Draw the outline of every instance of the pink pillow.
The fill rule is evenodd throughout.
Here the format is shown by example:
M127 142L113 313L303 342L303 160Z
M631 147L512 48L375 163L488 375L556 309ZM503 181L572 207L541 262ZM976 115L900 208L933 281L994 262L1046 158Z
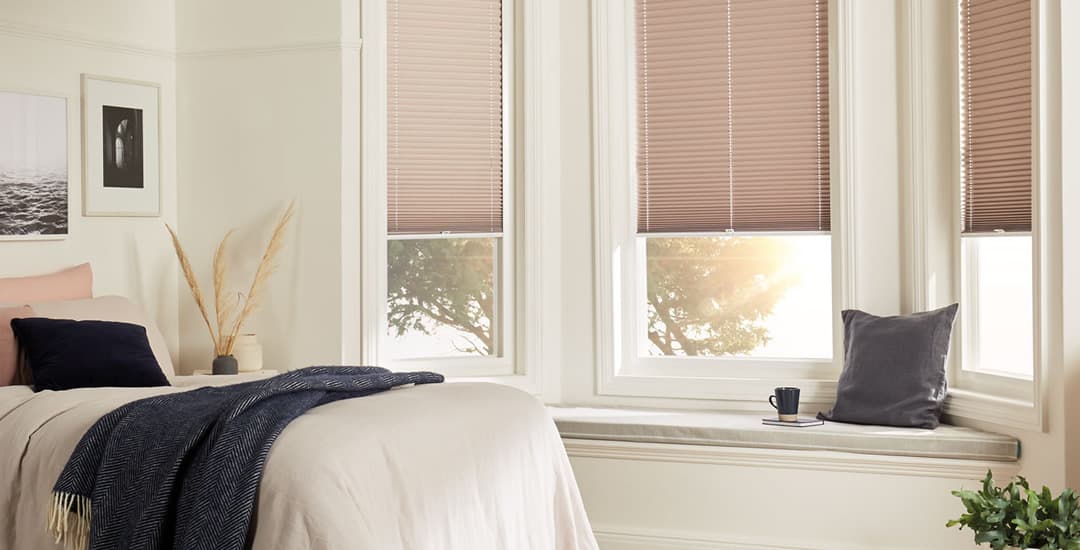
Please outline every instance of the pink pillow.
M11 326L11 319L33 317L33 310L28 306L15 307L0 308L0 386L8 386L14 384L17 372L18 357L17 346Z
M88 262L80 265L50 274L33 276L0 278L0 303L16 303L23 304L37 302L84 299L92 297L93 276L91 267Z

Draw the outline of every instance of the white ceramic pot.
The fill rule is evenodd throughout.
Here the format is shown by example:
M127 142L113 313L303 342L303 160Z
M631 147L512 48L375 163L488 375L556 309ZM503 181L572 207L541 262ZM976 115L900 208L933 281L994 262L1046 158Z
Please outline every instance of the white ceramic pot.
M234 347L233 354L238 364L238 372L253 372L262 370L263 364L263 352L262 347L259 343L255 334L243 334L238 337Z

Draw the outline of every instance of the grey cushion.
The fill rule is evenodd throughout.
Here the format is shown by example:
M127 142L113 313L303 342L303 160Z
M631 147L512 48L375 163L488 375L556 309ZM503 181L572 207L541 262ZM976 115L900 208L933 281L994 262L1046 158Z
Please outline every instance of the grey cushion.
M958 308L958 303L937 310L901 316L880 317L856 310L842 311L845 332L844 343L844 367L839 380L835 405L830 412L818 416L831 421L933 429L938 426L947 388L945 366L953 322Z

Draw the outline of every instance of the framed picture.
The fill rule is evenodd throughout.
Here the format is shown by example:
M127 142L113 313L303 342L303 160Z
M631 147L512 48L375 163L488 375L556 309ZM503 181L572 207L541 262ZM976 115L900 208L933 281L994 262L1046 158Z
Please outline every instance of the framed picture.
M68 145L67 101L64 97L0 91L0 240L53 239L66 237L69 231Z
M160 180L160 88L157 84L116 79L84 74L82 80L83 102L84 216L159 216L161 199Z

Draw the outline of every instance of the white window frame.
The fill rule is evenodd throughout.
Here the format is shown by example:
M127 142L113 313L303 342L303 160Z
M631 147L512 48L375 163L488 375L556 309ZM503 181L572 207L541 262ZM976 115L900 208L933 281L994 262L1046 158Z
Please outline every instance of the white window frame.
M850 228L853 200L848 175L854 169L844 154L852 148L850 127L851 51L850 6L847 0L832 0L829 5L830 45L830 145L832 236L833 355L832 360L693 357L639 357L638 339L644 334L643 278L638 275L644 248L636 227L636 172L634 168L636 129L635 0L593 1L595 152L595 193L597 362L596 389L597 395L702 399L718 401L760 401L779 384L800 385L804 403L828 404L833 400L843 359L841 310L853 302L852 271L853 236Z
M907 224L905 253L909 270L908 307L915 311L932 309L963 299L962 262L960 163L960 98L959 33L956 0L939 3L909 2L900 17L907 32L901 34L906 100L901 107L906 126L902 142L906 151L906 192ZM1050 208L1061 200L1060 163L1060 135L1054 132L1054 117L1060 113L1057 60L1059 39L1052 0L1032 1L1033 168L1032 256L1033 288L1033 371L1031 380L962 369L964 316L957 317L947 368L950 386L944 412L953 419L1042 431L1047 429L1044 384L1049 364L1054 361L1051 350L1060 337L1061 301L1061 218L1059 209ZM952 52L943 72L941 51ZM948 144L940 143L939 133L951 136ZM978 275L969 269L969 287ZM944 193L942 181L950 182ZM941 120L952 121L943 128Z
M364 43L361 64L361 214L361 357L365 363L401 370L434 370L452 379L485 380L508 384L540 396L545 390L542 368L551 321L541 310L542 297L550 292L552 273L558 273L559 263L548 260L558 252L541 240L543 213L558 207L557 180L547 181L559 173L557 141L559 128L558 120L540 115L558 107L559 78L546 78L542 69L558 56L557 44L558 4L541 0L503 0L504 34L504 141L504 229L498 250L498 294L501 334L499 338L500 356L433 358L414 358L391 361L381 353L387 334L387 239L411 237L387 235L387 138L387 77L386 40L387 0L361 0L361 27ZM446 235L450 238L494 236L498 235ZM453 48L453 37L447 37L447 48ZM431 238L440 236L426 235L413 237Z

